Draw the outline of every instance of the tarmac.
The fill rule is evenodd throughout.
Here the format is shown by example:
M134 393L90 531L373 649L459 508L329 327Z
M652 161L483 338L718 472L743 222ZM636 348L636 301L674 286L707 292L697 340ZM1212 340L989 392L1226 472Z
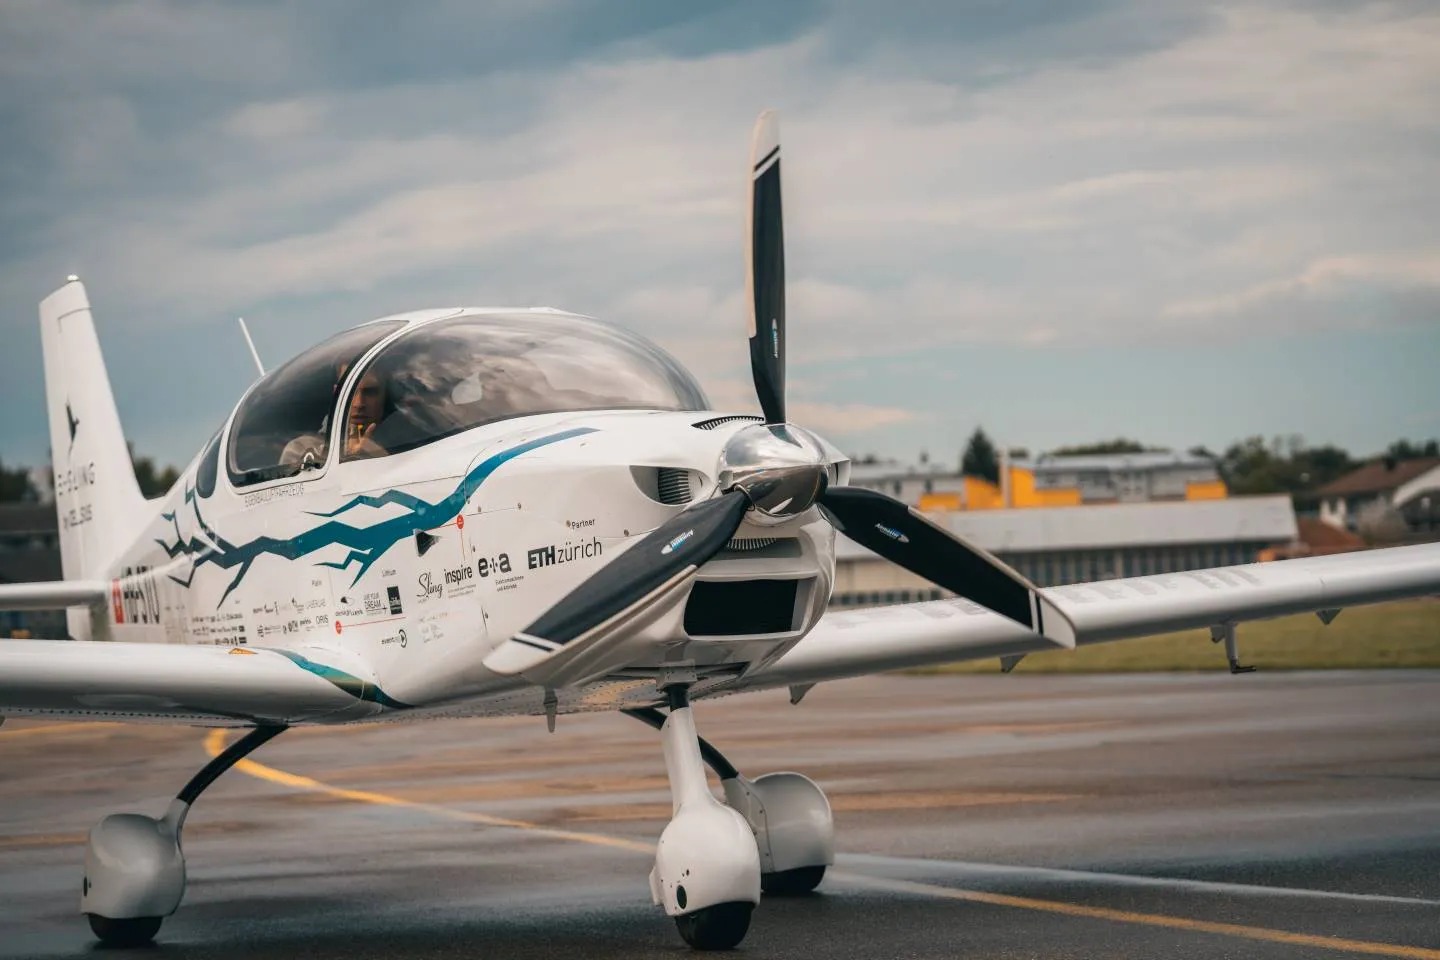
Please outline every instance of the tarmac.
M812 776L831 796L839 858L815 895L764 899L737 954L751 957L1150 958L1440 957L1440 672L1361 672L1103 676L882 676L818 686L796 707L778 692L697 703L697 725L748 776L788 768ZM650 848L670 813L658 733L621 714L562 716L553 735L540 717L288 730L202 795L185 828L188 894L150 949L99 952L78 907L85 831L106 813L132 809L155 814L233 733L179 727L10 721L0 728L0 958L467 958L684 957L691 953L647 893Z

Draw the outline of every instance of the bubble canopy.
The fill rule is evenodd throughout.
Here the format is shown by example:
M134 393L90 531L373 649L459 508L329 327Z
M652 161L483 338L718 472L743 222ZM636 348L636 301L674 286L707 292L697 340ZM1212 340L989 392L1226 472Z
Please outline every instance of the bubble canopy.
M666 410L704 410L708 404L699 386L677 361L649 341L616 325L560 313L468 314L421 325L388 343L369 363L352 386L346 401L342 461L401 453L478 426L510 418L543 413L625 409Z
M568 314L535 311L510 313L472 313L411 325L379 350L359 373L343 400L337 394L349 370L375 345L404 325L402 321L380 321L350 330L317 345L266 376L243 401L232 430L227 467L233 485L243 486L318 469L328 458L332 422L341 422L340 459L353 460L401 453L483 424L531 414L625 409L682 411L708 409L700 386L678 362L650 341L613 324Z

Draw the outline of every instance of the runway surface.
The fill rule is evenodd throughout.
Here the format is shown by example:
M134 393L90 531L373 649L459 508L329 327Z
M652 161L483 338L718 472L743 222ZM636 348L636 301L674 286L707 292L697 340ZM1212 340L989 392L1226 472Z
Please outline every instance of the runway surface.
M1099 677L878 677L817 687L798 708L772 693L698 704L700 730L749 775L788 768L807 773L829 792L836 814L840 860L814 896L763 901L739 953L754 957L1214 958L1381 956L1440 960L1440 671ZM681 957L689 953L668 919L648 901L649 848L670 813L658 733L622 715L563 716L553 736L539 718L287 731L200 798L186 828L188 895L145 958L468 958ZM132 809L157 814L222 739L197 729L11 722L0 728L0 958L93 957L96 946L77 911L85 831L106 813Z

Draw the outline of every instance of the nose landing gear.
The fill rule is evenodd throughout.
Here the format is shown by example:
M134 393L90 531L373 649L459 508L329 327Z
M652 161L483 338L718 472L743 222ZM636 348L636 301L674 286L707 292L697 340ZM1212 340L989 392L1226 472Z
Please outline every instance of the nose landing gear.
M685 686L665 687L670 706L669 716L651 708L624 711L661 731L676 813L662 835L651 879L652 898L676 919L677 928L688 945L701 950L729 949L742 941L761 893L781 896L808 893L817 887L834 858L833 819L828 801L816 783L795 772L770 773L748 781L717 749L696 734ZM721 779L726 804L717 801L706 784L702 763L709 765Z

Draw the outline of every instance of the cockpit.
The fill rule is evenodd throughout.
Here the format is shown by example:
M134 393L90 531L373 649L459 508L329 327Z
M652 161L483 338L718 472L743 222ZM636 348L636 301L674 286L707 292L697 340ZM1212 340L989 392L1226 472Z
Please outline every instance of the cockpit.
M324 467L336 442L341 462L399 454L484 424L525 415L596 410L704 410L708 404L699 386L680 364L653 343L616 325L571 315L536 311L523 313L470 313L414 325L372 353L372 348L406 325L403 320L379 321L349 330L307 351L263 378L241 404L232 426L227 467L233 485L245 486ZM364 363L352 379L352 369Z

